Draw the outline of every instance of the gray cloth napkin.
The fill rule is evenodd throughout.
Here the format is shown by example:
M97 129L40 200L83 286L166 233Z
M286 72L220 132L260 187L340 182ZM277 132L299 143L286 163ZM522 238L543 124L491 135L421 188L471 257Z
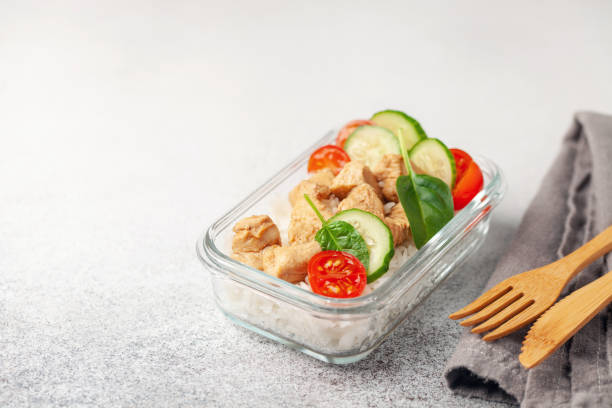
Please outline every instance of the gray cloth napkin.
M449 388L459 394L497 401L519 404L525 407L612 407L612 312L609 306L597 316L563 346L540 365L528 371L519 364L518 357L527 328L492 343L483 342L479 335L475 335L466 330L446 367L445 376ZM547 264L569 253L612 224L612 116L586 112L576 114L573 124L564 140L560 154L542 182L541 188L526 212L517 233L507 253L502 257L488 283L486 289L515 274ZM565 293L572 291L591 281L612 268L612 254L608 254L580 273L567 287Z

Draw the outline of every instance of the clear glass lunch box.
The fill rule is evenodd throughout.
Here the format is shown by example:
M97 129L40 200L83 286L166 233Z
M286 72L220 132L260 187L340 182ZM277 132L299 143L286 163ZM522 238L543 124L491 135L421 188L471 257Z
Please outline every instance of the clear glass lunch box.
M340 299L324 297L240 263L230 258L233 225L243 217L258 214L268 214L276 222L286 239L290 208L288 192L307 176L306 167L310 155L317 147L334 142L336 131L331 131L210 226L197 243L197 253L206 268L210 271L215 301L222 312L235 323L271 339L324 361L339 364L355 362L365 357L375 349L443 279L481 245L488 231L491 211L501 200L505 190L504 177L498 166L486 158L474 156L483 173L485 182L483 190L441 230L398 269L383 283L368 294L356 298Z

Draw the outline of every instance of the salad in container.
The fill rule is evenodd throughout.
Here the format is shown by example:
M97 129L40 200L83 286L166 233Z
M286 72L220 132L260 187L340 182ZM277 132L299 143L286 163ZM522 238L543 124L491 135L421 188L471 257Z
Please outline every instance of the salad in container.
M385 110L374 114L369 120L354 120L327 135L209 227L197 244L199 257L211 273L215 300L221 311L239 325L319 359L333 363L349 363L362 359L378 346L440 282L482 243L488 230L490 212L501 200L505 187L502 173L492 161L445 145L441 140L428 137L419 122L401 111Z

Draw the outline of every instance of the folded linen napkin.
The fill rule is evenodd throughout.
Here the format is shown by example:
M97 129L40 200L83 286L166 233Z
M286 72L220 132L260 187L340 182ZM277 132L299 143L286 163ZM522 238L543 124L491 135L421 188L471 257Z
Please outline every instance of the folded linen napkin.
M528 371L519 364L518 357L527 328L489 344L467 329L446 366L445 377L449 388L459 394L497 401L519 404L525 407L594 407L599 406L612 407L612 308L605 309L564 345L540 365ZM580 246L612 223L612 116L586 112L576 114L573 124L564 140L560 154L544 179L538 193L526 212L508 252L502 257L488 283L486 289L513 275L555 261ZM612 252L581 272L566 288L567 293L591 281L612 268Z

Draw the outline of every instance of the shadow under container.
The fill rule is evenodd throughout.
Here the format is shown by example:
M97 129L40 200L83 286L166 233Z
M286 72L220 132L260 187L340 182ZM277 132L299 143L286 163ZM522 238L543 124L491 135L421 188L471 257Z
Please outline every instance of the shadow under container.
M197 242L197 252L206 269L210 271L215 300L219 308L229 319L246 328L323 361L339 364L351 363L364 358L376 348L442 281L482 244L488 232L491 210L500 202L505 190L504 178L499 168L487 158L473 156L484 176L484 189L425 245L420 249L379 286L370 293L356 298L340 299L324 297L240 263L230 258L232 227L242 217L255 214L270 214L282 231L287 228L275 219L275 214L288 224L288 193L300 181L307 177L306 166L311 152L323 145L333 143L336 132L332 131L211 225Z

